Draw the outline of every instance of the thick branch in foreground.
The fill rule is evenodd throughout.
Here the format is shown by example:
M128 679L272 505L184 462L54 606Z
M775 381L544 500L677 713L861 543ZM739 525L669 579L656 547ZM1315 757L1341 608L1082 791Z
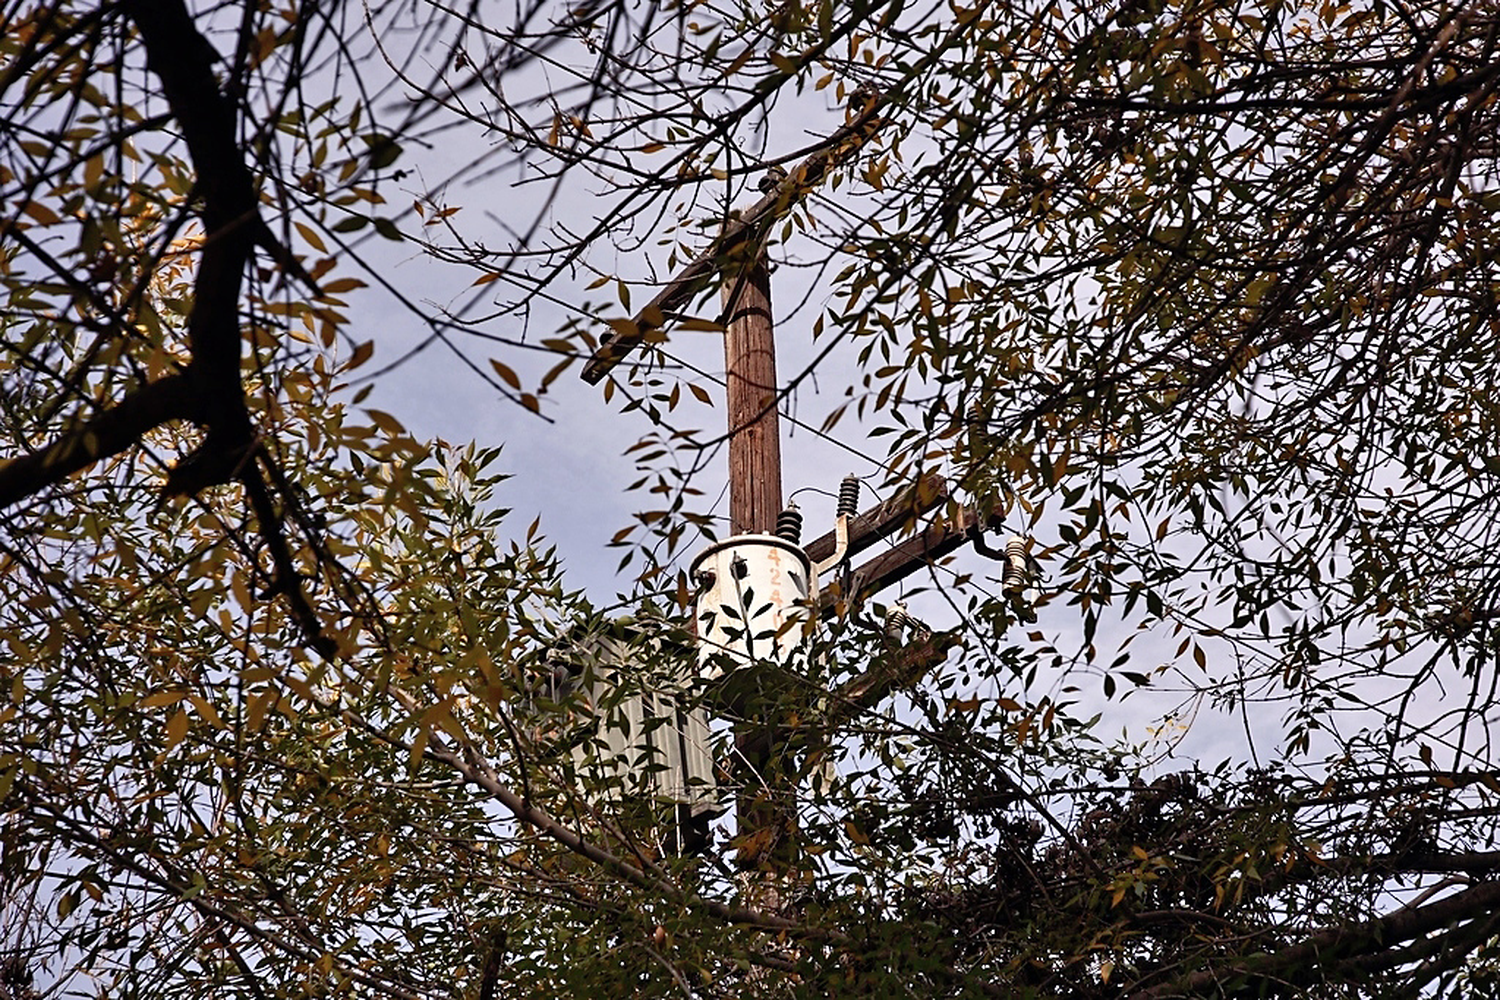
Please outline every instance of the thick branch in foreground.
M190 416L193 395L189 377L184 374L174 374L150 383L129 394L116 405L105 410L76 430L66 433L41 451L15 458L0 464L0 510L58 482L100 460L123 452L137 444L144 435L157 426Z
M140 31L150 71L159 79L173 116L179 124L193 162L196 189L202 198L202 219L206 237L199 262L188 329L198 419L230 445L247 445L253 434L240 380L239 302L245 269L253 254L260 223L253 180L237 137L237 110L222 92L212 67L219 55L199 30L181 0L130 0L125 9Z
M255 438L240 379L239 303L244 271L251 258L260 226L254 185L236 134L237 108L222 92L212 67L218 56L180 0L130 0L123 7L140 32L150 71L157 76L192 157L206 238L199 262L187 332L192 360L184 372L150 383L36 454L16 458L0 467L0 507L8 506L102 459L136 446L144 434L167 421L187 418L209 429L201 455L243 455ZM240 462L220 461L196 488L230 481Z
M1403 943L1466 921L1483 920L1489 923L1488 933L1494 933L1495 915L1500 908L1500 883L1486 881L1424 906L1403 908L1385 916L1344 927L1332 927L1314 934L1302 942L1271 953L1216 963L1212 968L1128 994L1131 1000L1155 1000L1241 993L1251 996L1276 995L1278 984L1296 986L1317 982L1343 962L1355 962Z

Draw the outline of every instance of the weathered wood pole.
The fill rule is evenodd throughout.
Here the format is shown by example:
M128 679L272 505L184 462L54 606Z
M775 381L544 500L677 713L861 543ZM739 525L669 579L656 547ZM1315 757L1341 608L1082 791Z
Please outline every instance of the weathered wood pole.
M731 534L772 533L782 505L781 465L777 403L777 383L768 269L762 256L727 274L722 291L728 317L725 334L730 508ZM774 719L747 719L736 725L736 750L751 773L743 782L736 807L740 863L748 868L784 872L791 858L791 833L796 821L791 810L791 787L776 753L780 741ZM780 890L774 881L757 887L758 901L774 911L779 909Z
M757 258L742 270L727 276L722 290L728 315L725 338L727 398L730 521L732 534L772 532L782 506L781 465L777 403L777 383L769 277L763 258Z

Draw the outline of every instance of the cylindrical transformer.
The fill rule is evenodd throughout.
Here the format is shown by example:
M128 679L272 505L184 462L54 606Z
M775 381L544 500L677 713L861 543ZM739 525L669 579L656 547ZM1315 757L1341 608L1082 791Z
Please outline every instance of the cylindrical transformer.
M808 603L812 570L810 560L801 547L775 535L744 534L717 543L695 557L690 573L699 586L695 607L701 677L714 681L728 674L760 663L789 667L805 648L805 633L810 611Z

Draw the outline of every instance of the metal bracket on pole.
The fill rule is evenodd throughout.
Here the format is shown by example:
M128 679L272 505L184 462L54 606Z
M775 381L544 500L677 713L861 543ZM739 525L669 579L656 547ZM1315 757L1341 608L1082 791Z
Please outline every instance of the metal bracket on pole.
M854 572L854 582L842 598L852 604L860 602L942 558L978 536L984 529L998 526L998 518L986 519L971 506L964 506L951 522L935 524L860 565ZM820 603L829 604L825 595Z
M849 547L849 525L850 519L848 515L840 514L836 518L834 533L834 550L827 558L815 564L814 569L815 578L820 579L824 573L837 566L847 558Z

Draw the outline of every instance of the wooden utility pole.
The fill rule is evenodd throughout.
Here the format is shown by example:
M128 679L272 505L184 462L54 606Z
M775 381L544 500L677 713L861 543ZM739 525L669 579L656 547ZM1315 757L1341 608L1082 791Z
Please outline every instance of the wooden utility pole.
M633 319L601 337L581 376L597 384L653 334L686 315L696 297L716 280L721 284L725 327L730 519L732 536L773 533L782 505L777 383L769 277L761 246L769 227L784 217L837 166L852 157L880 130L879 99L867 98L853 109L852 118L781 179L769 181L762 197L748 208L730 213L718 237L654 296ZM736 723L735 742L741 779L736 812L741 865L770 875L754 884L755 905L779 910L795 864L795 781L785 761L787 728L763 705L745 711ZM883 588L926 566L993 526L972 507L955 508L949 516L842 576L844 587L830 590L821 602L824 611L855 606ZM951 502L943 481L928 476L904 494L850 519L842 530L812 541L803 549L814 566L842 552L844 560L891 535L913 529L923 515ZM910 643L832 693L831 716L848 717L912 682L944 658L956 639L931 635Z
M835 168L857 154L884 124L877 100L864 99L847 122L813 150L748 208L730 213L718 237L653 297L631 321L604 335L584 367L582 378L596 385L656 331L682 316L698 294L719 280L726 314L726 370L731 534L772 533L782 504L776 370L768 272L761 249L767 229L790 213ZM790 776L778 765L776 720L741 721L735 736L740 763L755 776L743 783L737 806L737 826L742 862L748 866L790 871L791 831L794 819Z
M757 255L726 275L722 293L725 311L726 404L728 427L729 499L731 534L772 533L782 506L782 492L776 364L768 266L758 247L751 246ZM746 718L736 724L735 749L751 780L742 782L736 808L740 862L746 867L786 874L792 860L792 833L795 823L792 782L775 755L780 742L776 718ZM779 905L776 885L762 885L762 904Z
M782 493L776 367L768 269L763 258L756 258L738 274L727 277L722 291L727 319L725 339L730 518L732 534L771 533L782 506Z

